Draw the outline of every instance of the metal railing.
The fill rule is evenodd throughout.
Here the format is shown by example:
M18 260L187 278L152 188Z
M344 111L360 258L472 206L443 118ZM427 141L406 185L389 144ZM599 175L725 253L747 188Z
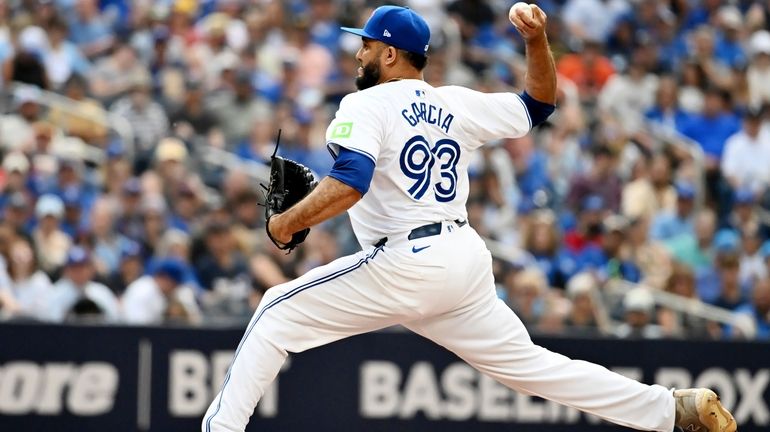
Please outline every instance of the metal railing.
M204 143L195 144L196 154L200 156L200 160L205 163L228 170L238 170L243 172L247 175L254 181L258 183L269 183L270 167L260 162L244 159L233 153L219 148L213 147Z
M39 94L38 104L50 110L54 109L66 112L68 116L75 117L96 123L112 132L121 139L127 157L132 158L134 154L134 134L130 123L124 118L104 110L104 119L83 115L78 108L79 102L57 93L34 87L33 91ZM1 90L0 100L3 100L1 113L9 113L14 111L14 97L20 92L31 87L30 85L16 82L11 82ZM104 156L102 149L87 143L88 147L85 156L94 162L101 162Z
M707 304L697 299L686 298L681 296L647 287L654 300L655 304L663 306L671 310L727 325L735 324L736 315L728 310ZM495 258L508 262L519 262L521 258L521 253L513 248L488 238L484 238L487 247ZM597 315L597 322L602 333L610 333L615 325L612 321L602 299L598 297L598 290L592 290L597 297L593 297ZM635 288L646 286L622 280L613 279L603 284L602 292L622 296Z
M77 108L78 101L66 97L56 93L36 88L34 91L39 92L38 103L49 110L56 109L66 112L68 116L78 117L98 124L111 131L123 141L126 158L131 159L135 154L134 132L131 125L125 118L105 110L103 119L82 116ZM228 170L239 169L251 177L253 181L266 183L269 178L269 167L259 162L246 160L231 152L211 146L203 140L193 143L195 154L200 157L200 161L211 166ZM14 112L14 96L29 85L18 83L11 83L0 91L0 114ZM104 150L92 145L88 145L85 150L85 157L96 164L104 161Z
M663 291L647 287L647 289L651 292L656 303L675 311L680 312L707 320L729 325L734 323L735 315L734 313L726 309L707 304L697 299L689 298ZM604 290L613 293L617 293L623 295L635 288L640 287L645 287L645 285L637 284L623 280L613 279L604 284Z

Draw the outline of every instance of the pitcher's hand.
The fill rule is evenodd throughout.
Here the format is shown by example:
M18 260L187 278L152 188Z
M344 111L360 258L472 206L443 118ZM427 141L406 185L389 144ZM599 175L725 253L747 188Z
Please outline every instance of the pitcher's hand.
M536 5L532 4L527 4L523 2L518 2L513 5L509 11L509 20L516 28L525 40L528 41L542 37L545 37L545 33L547 17L545 13Z

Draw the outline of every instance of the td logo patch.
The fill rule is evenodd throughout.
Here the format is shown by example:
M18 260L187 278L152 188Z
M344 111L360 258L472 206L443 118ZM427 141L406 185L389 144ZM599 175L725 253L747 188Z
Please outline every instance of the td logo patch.
M334 126L331 134L331 138L349 138L351 134L352 130L353 122L343 122L345 123L340 123Z

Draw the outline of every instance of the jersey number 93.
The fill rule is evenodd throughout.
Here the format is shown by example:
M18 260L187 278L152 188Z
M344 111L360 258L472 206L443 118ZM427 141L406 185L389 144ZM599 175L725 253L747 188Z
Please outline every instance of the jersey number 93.
M418 200L422 198L431 185L431 171L437 163L442 181L432 184L437 202L451 202L456 197L457 176L456 167L460 157L460 146L452 139L442 139L436 142L432 147L422 135L416 135L407 141L400 155L400 167L405 176L415 181L407 192L414 198Z

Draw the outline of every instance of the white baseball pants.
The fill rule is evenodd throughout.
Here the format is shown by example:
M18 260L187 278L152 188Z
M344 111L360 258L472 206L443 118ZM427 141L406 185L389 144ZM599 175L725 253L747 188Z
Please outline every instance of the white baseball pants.
M406 234L390 238L384 246L369 249L312 270L300 278L268 290L250 322L220 391L211 404L202 422L202 432L243 431L265 389L277 375L288 353L300 352L354 335L400 324L445 347L477 369L516 391L545 398L595 415L611 422L636 429L669 432L674 428L675 407L672 393L664 387L645 385L588 362L573 360L533 344L523 324L507 305L496 297L492 272L492 259L482 240L469 225L459 228L453 222L444 222L441 234L409 241Z

